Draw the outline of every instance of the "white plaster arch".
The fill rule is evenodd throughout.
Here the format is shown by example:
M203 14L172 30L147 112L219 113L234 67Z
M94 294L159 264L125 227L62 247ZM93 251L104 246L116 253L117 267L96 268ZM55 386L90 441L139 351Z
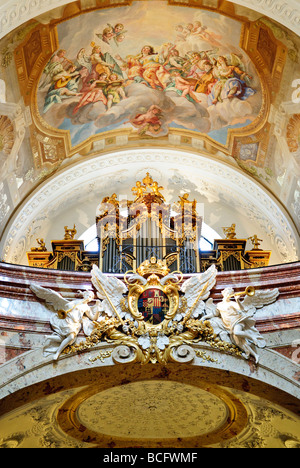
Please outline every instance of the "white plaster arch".
M16 0L13 2L10 0L0 0L0 39L11 31L29 20L45 13L51 10L70 4L74 0ZM231 3L239 5L261 13L282 24L297 34L300 32L300 8L298 0L232 0ZM91 8L97 3L93 0L81 0L82 7L86 6ZM188 3L187 1L183 1L182 4Z
M270 245L277 254L278 263L286 263L298 260L299 250L299 236L288 214L276 199L260 185L240 170L205 155L201 156L177 150L147 149L136 149L116 152L85 159L61 171L46 182L25 200L6 228L0 246L0 254L4 262L26 264L26 254L36 237L49 236L48 241L52 239L51 225L55 225L60 214L60 223L66 222L70 209L92 199L95 206L100 203L103 197L110 193L116 192L123 195L126 187L128 196L132 195L130 188L149 171L167 189L166 198L168 203L172 195L177 197L181 189L186 189L190 184L209 206L215 202L220 206L230 208L228 222L234 222L236 216L242 215L250 235L254 234L253 230L260 229L257 233L267 236ZM83 226L82 232L78 232L78 237L85 231ZM71 218L73 223L77 219ZM64 224L60 224L60 230Z

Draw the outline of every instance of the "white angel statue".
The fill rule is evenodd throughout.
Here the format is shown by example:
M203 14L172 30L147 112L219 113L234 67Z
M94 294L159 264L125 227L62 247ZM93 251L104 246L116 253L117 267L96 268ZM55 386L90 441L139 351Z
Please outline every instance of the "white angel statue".
M220 303L215 306L212 301L208 301L206 309L206 314L202 317L201 321L210 320L214 330L221 338L223 334L226 339L226 331L232 343L238 347L243 351L243 356L247 359L252 355L257 363L259 359L256 347L262 348L266 346L266 343L255 326L256 321L253 317L257 308L261 308L276 301L279 294L279 289L255 291L254 295L247 295L243 301L240 300L241 293L234 294L234 289L230 288L226 288L222 293L223 299ZM230 301L233 296L236 301Z
M94 306L88 306L89 302L94 301L94 293L91 291L80 292L83 298L70 301L64 298L59 294L51 289L47 289L37 285L30 285L30 288L36 296L46 301L47 305L54 309L55 313L51 316L50 323L54 333L46 341L43 351L45 357L53 354L53 360L57 360L64 349L68 346L74 344L79 333L82 327L85 335L89 336L95 327L92 322L98 320L100 313L104 310L101 301L96 300Z

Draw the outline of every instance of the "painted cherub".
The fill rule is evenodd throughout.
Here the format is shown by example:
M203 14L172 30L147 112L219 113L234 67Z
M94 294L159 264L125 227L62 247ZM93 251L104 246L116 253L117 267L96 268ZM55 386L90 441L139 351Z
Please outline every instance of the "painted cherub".
M96 34L96 36L102 40L104 42L108 44L109 44L109 42L114 36L115 35L113 27L110 25L107 26L107 27L103 29L102 33Z
M104 90L104 93L107 98L107 108L109 109L111 108L113 104L115 104L119 103L122 99L126 99L126 95L124 89L124 80L120 79L117 74L113 73L112 73L109 78L108 84L106 86Z
M135 127L139 129L138 132L141 136L147 133L156 134L161 131L162 123L161 119L162 115L162 110L159 106L153 105L144 113L138 114L133 118L128 121Z
M181 96L186 98L190 97L192 99L196 102L200 103L202 101L197 98L193 92L194 90L194 86L192 82L187 80L182 77L180 71L175 70L170 73L172 74L174 87L178 90L182 92Z
M117 46L119 42L123 42L121 41L125 39L124 33L127 31L124 31L124 26L122 23L118 23L114 26L110 25L112 24L107 23L107 27L105 27L101 33L95 35L108 45L113 38Z
M124 30L124 26L122 23L118 23L114 26L113 31L114 29L114 38L113 38L116 45L117 45L125 39L125 33L128 32Z

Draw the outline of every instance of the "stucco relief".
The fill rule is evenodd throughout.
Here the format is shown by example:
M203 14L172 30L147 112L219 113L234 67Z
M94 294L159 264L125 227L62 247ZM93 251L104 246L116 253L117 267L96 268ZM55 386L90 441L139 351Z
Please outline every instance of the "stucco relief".
M246 359L254 358L256 365L259 360L259 348L266 348L266 342L255 327L255 318L256 310L275 302L279 294L279 289L256 291L254 287L248 286L245 291L237 293L233 288L225 288L222 292L223 300L216 305L210 297L211 291L216 283L217 270L214 264L206 272L193 276L179 285L182 280L182 273L171 273L165 261L153 257L139 265L136 273L130 272L125 274L124 281L104 275L95 264L93 268L91 281L97 292L98 299L93 307L88 305L94 300L94 293L90 291L82 292L82 299L69 301L53 290L33 284L29 286L36 296L44 301L53 313L50 322L54 333L45 341L44 354L58 360L61 354L86 350L105 340L116 345L112 355L114 360L119 363L135 361L144 365L149 362L165 364L171 361L187 363L193 361L197 354L194 345L204 341L221 351L238 355ZM82 326L87 339L77 345L74 345ZM210 357L202 353L204 359L210 360Z
M77 417L82 428L102 434L109 432L112 439L117 436L126 440L130 431L142 445L143 440L139 438L140 434L153 438L159 436L161 443L160 447L164 445L165 434L169 434L169 439L179 434L185 440L190 437L195 436L193 447L197 447L201 439L208 436L211 431L217 431L232 419L230 408L234 407L239 415L247 413L251 415L247 424L242 425L237 432L232 431L231 436L223 430L223 439L207 445L217 448L233 448L237 447L250 448L299 448L300 444L297 428L299 424L299 417L290 411L265 399L260 399L251 393L231 388L222 391L222 387L210 385L210 391L206 388L174 381L146 380L139 382L132 382L99 391L93 394L92 387L85 394L82 388L62 391L50 396L46 396L1 417L0 423L5 428L2 432L0 440L0 448L24 448L28 447L57 448L88 448L97 446L93 442L72 437L65 424L70 412L68 405L75 401ZM130 454L121 460L121 455L116 452L111 452L114 462L129 462ZM59 411L62 404L67 408L66 417L60 417L58 422L55 416ZM182 396L189 394L185 402L184 419L181 406ZM135 411L128 410L135 407Z

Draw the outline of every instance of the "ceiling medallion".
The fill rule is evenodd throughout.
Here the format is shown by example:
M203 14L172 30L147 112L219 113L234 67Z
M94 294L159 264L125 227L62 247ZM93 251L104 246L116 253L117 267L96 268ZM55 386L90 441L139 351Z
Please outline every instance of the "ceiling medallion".
M208 446L233 439L245 430L248 419L247 410L242 401L224 388L198 380L191 385L174 381L165 381L157 379L147 380L136 382L120 383L115 381L113 387L105 388L100 384L88 386L69 398L60 408L57 415L57 420L61 430L70 437L98 447L110 447L113 443L113 448L136 447L197 447ZM184 416L183 418L182 401L184 401Z
M102 343L111 343L113 350L105 354L102 349L98 359L102 361L111 356L115 363L159 363L164 365L169 362L190 363L197 357L214 362L213 358L197 349L199 343L205 343L213 350L224 352L248 359L252 356L257 364L259 357L257 347L262 348L267 345L256 328L254 318L256 309L275 302L279 294L278 289L257 291L252 287L236 294L232 288L227 288L222 292L223 300L216 305L210 297L211 292L216 283L217 271L214 264L204 272L183 281L182 272L170 272L165 262L152 257L141 264L137 271L128 271L122 281L115 277L103 274L95 264L90 278L99 298L95 301L93 291L82 292L82 298L69 301L56 292L36 285L30 285L31 289L38 297L43 299L55 311L50 320L54 334L47 339L44 346L44 357L51 356L56 361L62 353L66 355L90 350ZM77 337L82 327L86 337L85 341L78 343ZM97 359L93 357L91 363Z

